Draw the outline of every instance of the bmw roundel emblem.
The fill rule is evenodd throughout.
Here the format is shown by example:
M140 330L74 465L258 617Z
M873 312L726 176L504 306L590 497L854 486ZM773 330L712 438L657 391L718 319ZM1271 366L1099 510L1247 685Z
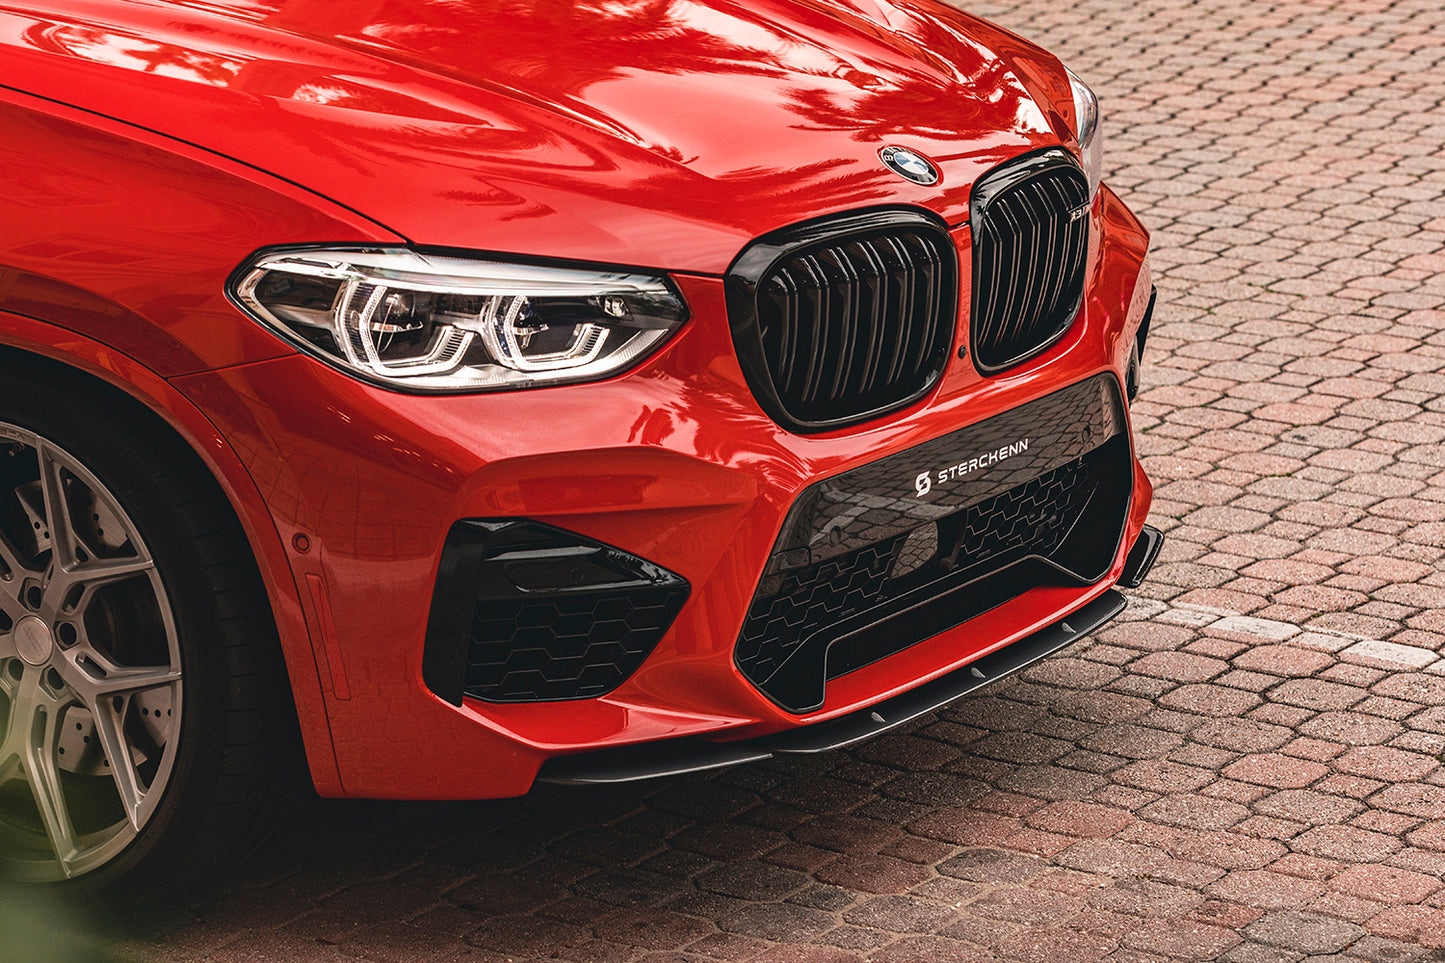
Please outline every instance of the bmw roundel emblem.
M937 183L940 178L939 170L928 160L910 149L896 146L886 146L879 151L879 157L884 165L897 174L920 185L928 186Z

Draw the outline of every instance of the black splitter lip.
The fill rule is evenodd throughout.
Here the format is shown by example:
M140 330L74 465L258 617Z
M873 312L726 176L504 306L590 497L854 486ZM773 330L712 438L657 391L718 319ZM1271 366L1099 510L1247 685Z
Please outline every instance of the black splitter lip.
M537 781L573 785L611 784L712 770L792 754L810 754L843 748L869 740L945 706L978 689L1006 677L1070 645L1120 614L1126 606L1125 596L1111 589L1069 616L946 675L882 702L833 720L749 740L721 743L695 737L552 758L543 765Z

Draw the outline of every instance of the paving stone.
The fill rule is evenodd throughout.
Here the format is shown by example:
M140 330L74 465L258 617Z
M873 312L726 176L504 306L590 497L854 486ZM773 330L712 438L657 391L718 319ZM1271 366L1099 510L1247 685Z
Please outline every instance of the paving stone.
M1207 830L1226 830L1249 816L1248 807L1230 801L1191 794L1177 794L1164 797L1141 808L1138 815L1142 818L1165 824Z
M1329 767L1316 762L1274 754L1249 755L1225 768L1223 773L1230 778L1283 789L1295 789L1310 785L1330 773Z
M1366 694L1354 687L1313 679L1289 679L1269 692L1270 701L1318 711L1338 711L1348 709L1366 698Z
M889 945L867 956L869 963L913 963L920 960L938 961L938 963L988 963L994 959L993 955L983 948L976 945L934 936L906 939Z
M1136 820L1130 812L1094 804L1078 802L1057 802L1032 813L1024 819L1028 825L1034 828L1071 837L1104 838L1112 836Z
M1358 865L1350 867L1330 881L1331 888L1364 898L1382 901L1396 905L1420 903L1444 886L1439 878L1388 866L1368 865Z
M1350 826L1319 826L1311 829L1294 839L1291 845L1297 851L1310 855L1339 859L1348 863L1375 862L1382 860L1399 849L1402 845L1395 837Z
M1431 756L1382 746L1368 746L1350 750L1334 760L1333 767L1341 771L1387 782L1416 781L1438 768L1439 762Z
M1366 933L1360 926L1314 914L1284 910L1269 914L1245 928L1244 932L1253 939L1274 946L1279 946L1309 954L1332 953L1343 949Z
M1117 942L1109 937L1085 931L1081 932L1070 928L1031 926L1024 930L996 941L994 947L1005 959L1028 963L1055 963L1060 960L1078 961L1078 963L1091 963L1104 958L1118 948Z
M937 866L940 873L961 879L979 882L1016 882L1035 876L1048 870L1049 864L1042 860L1032 857L986 849L967 850Z
M1445 949L1445 909L1421 906L1400 906L1388 908L1365 922L1364 926L1371 934L1435 950Z
M880 896L868 899L845 912L842 917L849 923L895 933L931 933L942 929L958 915L955 909L936 902L909 896Z
M812 938L833 926L833 917L821 911L796 905L771 903L751 903L721 917L718 924L730 932L774 942L811 942Z
M1265 910L1275 910L1287 908L1301 909L1328 892L1324 884L1268 870L1246 870L1232 873L1206 888L1207 895Z
M1340 824L1366 809L1363 804L1347 797L1337 796L1309 790L1287 790L1268 795L1255 803L1253 808L1259 813L1284 819L1316 825Z
M1228 929L1188 920L1159 922L1134 931L1124 938L1124 945L1132 949L1143 950L1182 960L1212 960L1241 941L1239 935Z

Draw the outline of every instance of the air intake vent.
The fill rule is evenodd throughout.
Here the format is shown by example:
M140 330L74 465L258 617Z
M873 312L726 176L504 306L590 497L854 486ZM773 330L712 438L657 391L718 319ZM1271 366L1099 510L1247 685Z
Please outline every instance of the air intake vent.
M821 431L864 421L900 408L924 396L938 380L951 348L956 321L957 257L945 227L925 215L909 211L878 211L821 220L768 235L751 244L734 263L727 278L727 295L734 340L745 374L761 407L782 426L801 433Z
M616 689L639 667L668 630L690 592L685 579L627 552L561 529L525 519L462 519L453 524L443 546L422 655L422 677L432 691L457 706L467 697L497 703L530 702L593 698Z
M1105 373L967 427L808 486L789 509L733 650L737 669L773 702L793 713L811 712L824 703L827 682L945 631L1039 586L1091 584L1106 575L1117 554L1132 494L1132 466L1126 416L1115 377ZM943 466L920 495L918 466Z
M1058 341L1071 326L1081 301L1089 232L1087 181L1072 157L1062 150L1050 149L1013 161L985 175L975 187L971 205L974 269L971 330L975 363L984 374L1001 371L1037 355Z

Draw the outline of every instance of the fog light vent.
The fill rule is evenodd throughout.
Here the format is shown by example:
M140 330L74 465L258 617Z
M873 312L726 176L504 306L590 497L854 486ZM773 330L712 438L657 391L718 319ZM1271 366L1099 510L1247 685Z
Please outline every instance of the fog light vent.
M459 706L463 696L491 702L529 702L592 698L612 691L636 670L666 632L690 593L685 579L636 556L570 532L533 521L470 519L455 523L445 543L429 619L423 661L423 678L435 694Z

